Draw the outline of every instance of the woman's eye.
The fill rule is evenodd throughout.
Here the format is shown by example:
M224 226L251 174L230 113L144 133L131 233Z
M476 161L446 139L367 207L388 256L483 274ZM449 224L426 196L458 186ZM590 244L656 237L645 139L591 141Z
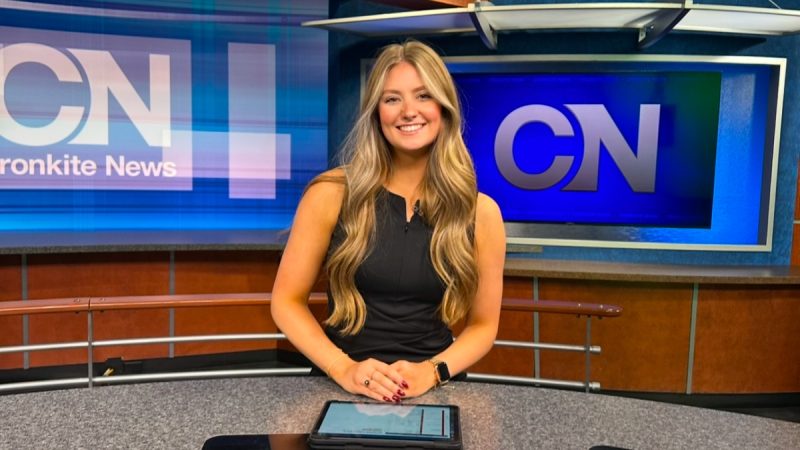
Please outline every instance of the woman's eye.
M432 96L428 93L421 93L418 98L422 99L423 100L428 100L432 99Z
M387 97L384 99L384 103L394 103L400 100L396 97Z

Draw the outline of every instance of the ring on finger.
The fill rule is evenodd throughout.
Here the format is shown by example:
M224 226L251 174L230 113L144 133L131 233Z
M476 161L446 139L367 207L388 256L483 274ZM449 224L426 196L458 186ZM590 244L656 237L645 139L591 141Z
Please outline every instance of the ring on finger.
M365 379L363 383L364 385L368 387L370 383L370 380L369 379Z

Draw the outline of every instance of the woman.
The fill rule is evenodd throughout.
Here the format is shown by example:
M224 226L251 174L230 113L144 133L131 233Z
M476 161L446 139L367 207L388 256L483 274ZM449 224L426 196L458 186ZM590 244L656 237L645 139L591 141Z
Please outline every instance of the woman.
M344 164L313 179L299 204L274 285L271 311L276 324L299 350L346 391L389 403L420 395L473 365L489 351L497 334L501 301L505 238L501 214L493 200L477 192L474 169L461 135L461 115L454 83L439 55L422 43L412 41L383 48L369 76L358 119L344 146ZM309 310L306 300L324 264L328 277L330 315L323 330ZM454 341L449 328L463 319L464 329Z

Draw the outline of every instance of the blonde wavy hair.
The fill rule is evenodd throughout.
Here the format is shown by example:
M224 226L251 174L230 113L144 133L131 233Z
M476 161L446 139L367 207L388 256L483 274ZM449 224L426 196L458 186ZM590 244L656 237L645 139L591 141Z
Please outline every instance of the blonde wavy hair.
M345 237L325 263L334 306L333 311L325 323L339 329L342 335L354 335L362 329L367 314L364 300L355 287L355 273L370 251L375 237L375 199L392 172L392 155L390 146L381 131L378 108L387 74L398 63L407 62L415 67L428 92L441 105L442 127L430 150L426 173L420 187L420 212L425 221L433 227L430 255L435 271L446 287L444 297L439 309L441 320L450 327L467 315L477 290L478 276L474 244L474 222L477 199L477 188L473 164L462 137L460 106L453 81L441 58L429 47L412 39L402 44L394 44L383 48L376 60L368 78L356 123L344 143L341 154L344 179L334 180L345 184L345 193L339 218ZM314 181L332 180L329 175Z

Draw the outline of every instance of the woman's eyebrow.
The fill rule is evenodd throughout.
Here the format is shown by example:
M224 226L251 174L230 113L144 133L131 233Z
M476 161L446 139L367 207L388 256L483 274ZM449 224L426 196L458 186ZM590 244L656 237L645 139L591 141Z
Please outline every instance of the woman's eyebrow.
M384 95L388 93L400 94L401 92L400 90L390 89L386 89L382 91ZM411 90L413 91L411 92L415 92L427 90L428 89L424 86L420 86Z

